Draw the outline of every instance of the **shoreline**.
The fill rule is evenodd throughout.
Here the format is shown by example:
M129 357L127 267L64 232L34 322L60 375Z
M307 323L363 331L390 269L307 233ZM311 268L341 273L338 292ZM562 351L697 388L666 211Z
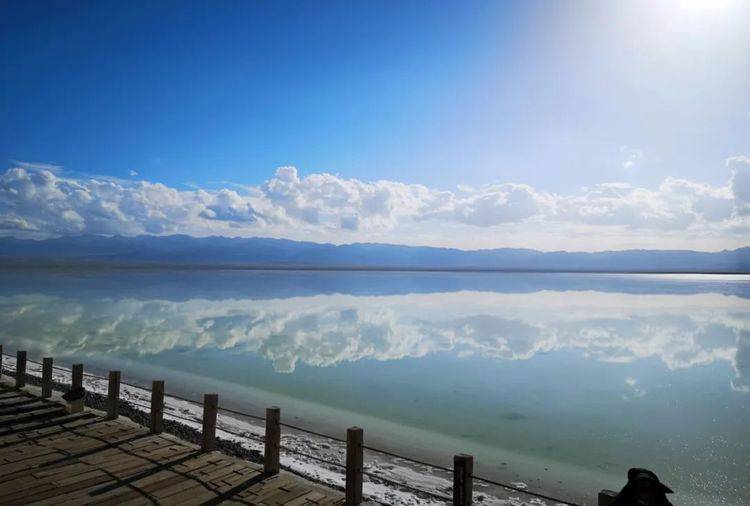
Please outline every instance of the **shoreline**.
M452 474L426 464L366 450L365 457L367 478L364 484L365 496L381 504L401 504L408 506L445 504L450 498L452 487ZM285 427L282 436L282 467L288 471L325 486L343 490L343 460L345 445L335 439ZM252 419L256 415L242 416L223 413L221 409L217 428L217 448L226 453L253 461L259 461L262 450L263 423ZM202 420L202 406L194 401L165 394L165 431L188 441L199 440ZM511 506L526 504L546 505L575 504L562 500L539 499L536 494L496 486L475 479L474 496L476 503ZM141 387L123 383L121 387L120 414L142 424L148 423L149 391ZM97 409L102 406L106 395L106 379L86 373L84 377L84 385L87 391L87 405ZM70 369L55 366L52 377L56 390L65 390L70 382ZM30 383L41 382L41 364L29 360L27 367L27 378ZM5 373L15 372L15 357L4 355L3 368ZM555 495L541 490L535 492L545 495ZM522 487L525 483L513 483Z
M123 262L70 261L31 262L0 258L0 270L92 270L99 271L114 270L128 271L132 270L155 271L242 271L275 272L377 272L418 273L474 273L565 274L620 274L643 275L679 275L750 276L750 270L648 269L598 269L592 268L568 269L522 267L513 268L420 266L396 266L338 265L327 266L298 264L281 265L271 264L243 264L221 263L213 264L201 263Z

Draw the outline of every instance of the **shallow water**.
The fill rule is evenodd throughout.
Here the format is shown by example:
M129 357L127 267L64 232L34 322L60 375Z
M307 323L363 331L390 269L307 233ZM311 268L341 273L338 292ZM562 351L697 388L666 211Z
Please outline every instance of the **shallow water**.
M211 388L220 392L223 404L257 410L270 403L280 404L288 420L340 434L348 425L363 425L367 442L450 466L453 453L468 452L477 456L477 474L517 482L573 500L590 501L600 488L620 488L628 466L650 467L676 491L675 504L740 504L749 501L750 441L750 277L468 273L176 271L4 271L0 272L0 329L6 352L25 347L33 356L50 355L63 364L82 359L90 371L122 368L124 379L144 383L157 376L167 380L167 389L196 397Z

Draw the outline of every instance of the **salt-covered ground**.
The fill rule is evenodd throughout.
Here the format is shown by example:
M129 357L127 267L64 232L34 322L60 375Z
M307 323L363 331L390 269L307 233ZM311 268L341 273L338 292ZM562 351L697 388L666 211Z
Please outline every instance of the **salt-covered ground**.
M437 468L373 451L365 450L365 472L371 474L364 479L364 494L369 500L390 505L437 505L449 503L452 492L452 474ZM281 462L285 469L322 484L340 489L344 488L344 473L345 443L329 438L294 429L282 427ZM262 420L220 411L217 422L217 437L235 442L245 449L263 452L264 425ZM560 505L565 503L549 501L509 489L474 480L474 499L476 503L496 505ZM200 404L166 395L164 417L200 431L202 427L202 408ZM134 409L149 413L151 391L131 385L121 384L121 400L130 404ZM87 391L102 394L107 393L107 379L85 374L83 383ZM70 370L56 366L53 371L53 382L69 385L71 379ZM27 362L27 374L41 378L41 363ZM15 357L3 355L3 371L15 372ZM512 483L515 488L525 488L524 483ZM427 493L420 493L416 489Z

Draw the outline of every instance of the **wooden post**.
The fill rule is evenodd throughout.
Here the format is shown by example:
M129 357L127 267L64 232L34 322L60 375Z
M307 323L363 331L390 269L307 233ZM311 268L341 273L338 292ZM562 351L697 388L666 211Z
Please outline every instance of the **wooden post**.
M74 364L72 367L72 388L83 388L83 364Z
M151 433L160 434L163 430L164 391L164 380L156 380L152 382L151 411L150 416L151 428Z
M346 470L345 497L345 502L346 506L357 506L362 502L363 492L363 429L358 427L349 427L347 431Z
M81 388L83 387L83 364L72 364L72 380L71 385L72 389ZM84 407L84 399L80 397L80 399L68 402L68 409L69 413L75 413L82 412Z
M464 454L454 455L454 472L453 495L453 506L468 506L472 504L472 492L473 456Z
M203 413L202 440L202 449L205 451L213 451L216 445L216 430L218 406L218 394L204 394Z
M53 362L53 358L49 357L43 358L42 377L41 398L47 398L51 397L52 393L52 384Z
M266 409L265 449L264 458L264 472L268 474L278 474L280 469L280 408L275 406Z
M25 387L26 381L26 375L27 353L26 351L17 351L16 366L16 387L21 388Z
M114 420L118 418L120 387L120 379L121 375L120 371L109 371L108 386L107 409L107 417Z
M609 506L614 503L614 501L617 495L617 492L605 489L604 489L598 493L598 506Z

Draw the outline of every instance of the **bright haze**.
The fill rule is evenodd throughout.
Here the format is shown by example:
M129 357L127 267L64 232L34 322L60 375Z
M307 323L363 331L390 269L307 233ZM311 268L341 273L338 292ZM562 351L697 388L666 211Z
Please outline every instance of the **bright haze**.
M750 217L750 3L730 0L653 2L189 2L1 2L0 15L0 236L43 238L89 234L126 235L258 236L334 243L375 242L474 249L507 247L587 251L635 248L715 251L749 245Z

